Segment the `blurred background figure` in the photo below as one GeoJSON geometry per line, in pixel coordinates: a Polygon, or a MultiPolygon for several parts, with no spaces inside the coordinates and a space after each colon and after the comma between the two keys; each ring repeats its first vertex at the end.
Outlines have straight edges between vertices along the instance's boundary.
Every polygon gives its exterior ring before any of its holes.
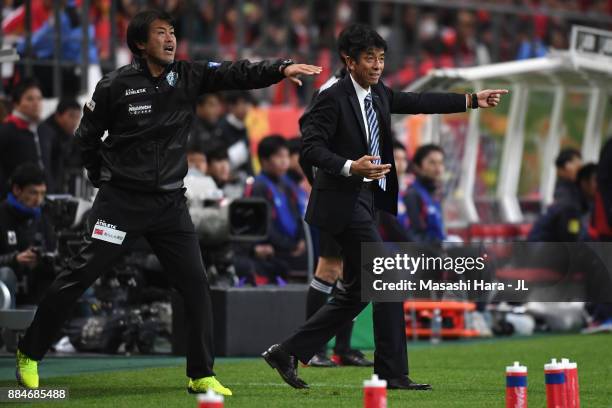
{"type": "Polygon", "coordinates": [[[289,168],[289,151],[286,140],[277,134],[265,138],[258,144],[258,156],[262,166],[262,170],[245,192],[246,197],[261,197],[267,201],[271,212],[268,239],[253,246],[252,251],[255,265],[256,283],[273,282],[284,284],[290,271],[305,271],[306,265],[306,247],[304,237],[302,218],[304,210],[294,184],[286,175],[289,168]]]}
{"type": "Polygon", "coordinates": [[[445,169],[444,160],[444,152],[440,146],[432,144],[428,144],[418,147],[412,159],[412,164],[416,178],[406,192],[403,200],[406,210],[406,215],[409,226],[409,236],[411,241],[420,242],[440,243],[445,239],[446,235],[443,219],[441,194],[443,177],[445,169]]]}
{"type": "Polygon", "coordinates": [[[576,179],[578,172],[582,165],[582,157],[580,152],[574,148],[564,148],[559,153],[555,161],[555,166],[557,170],[557,181],[555,186],[554,195],[554,200],[576,200],[579,195],[578,188],[576,184],[576,179]]]}
{"type": "Polygon", "coordinates": [[[574,183],[576,186],[575,190],[567,184],[563,184],[565,189],[571,193],[561,194],[546,211],[535,223],[527,239],[534,242],[567,242],[588,241],[592,239],[589,235],[589,224],[597,189],[597,164],[589,163],[580,168],[576,174],[574,183]]]}
{"type": "Polygon", "coordinates": [[[213,141],[216,146],[223,146],[222,138],[223,132],[220,126],[220,120],[223,114],[223,106],[221,96],[216,93],[207,93],[198,97],[196,107],[196,116],[193,122],[189,139],[191,143],[197,143],[201,146],[209,146],[213,141]]]}
{"type": "Polygon", "coordinates": [[[227,108],[227,113],[221,120],[219,126],[222,132],[222,142],[227,149],[230,160],[231,169],[238,178],[245,180],[247,176],[253,175],[253,167],[250,153],[251,151],[251,146],[246,123],[246,118],[249,111],[253,105],[253,99],[251,95],[248,91],[231,91],[224,94],[224,97],[227,108]]]}
{"type": "Polygon", "coordinates": [[[223,192],[223,196],[227,198],[238,198],[242,196],[244,189],[244,184],[238,179],[233,176],[231,170],[231,165],[229,155],[227,149],[218,143],[214,143],[210,151],[206,152],[207,164],[207,173],[214,181],[218,189],[219,189],[223,192]]]}
{"type": "Polygon", "coordinates": [[[14,171],[10,179],[10,191],[6,200],[0,202],[0,280],[6,284],[12,294],[12,306],[27,304],[36,304],[55,277],[55,272],[52,254],[56,247],[56,239],[53,231],[41,208],[45,199],[46,191],[45,177],[41,169],[34,164],[23,164],[14,171]]]}
{"type": "MultiPolygon", "coordinates": [[[[38,125],[41,119],[42,107],[42,94],[38,81],[31,79],[24,79],[14,89],[12,94],[13,110],[11,114],[6,117],[4,122],[0,127],[0,195],[4,196],[9,188],[7,184],[8,178],[21,163],[33,163],[43,170],[51,167],[50,163],[52,154],[49,144],[42,143],[37,130],[38,125]]],[[[46,174],[46,181],[50,180],[50,175],[46,174]]]]}
{"type": "Polygon", "coordinates": [[[81,116],[81,106],[75,99],[63,99],[58,102],[56,111],[44,120],[38,127],[38,134],[44,151],[49,152],[51,157],[45,160],[49,163],[47,170],[49,180],[48,191],[52,193],[66,192],[74,194],[76,179],[82,175],[82,166],[78,149],[74,135],[75,131],[78,126],[81,116]]]}

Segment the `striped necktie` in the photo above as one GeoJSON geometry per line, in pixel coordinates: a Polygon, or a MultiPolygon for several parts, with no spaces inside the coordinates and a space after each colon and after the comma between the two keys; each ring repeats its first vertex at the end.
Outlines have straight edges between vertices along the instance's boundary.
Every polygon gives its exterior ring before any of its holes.
{"type": "MultiPolygon", "coordinates": [[[[372,102],[372,94],[368,93],[365,98],[364,102],[370,137],[369,143],[370,155],[375,156],[380,156],[380,135],[378,123],[375,111],[374,110],[372,102]]],[[[378,180],[378,184],[383,191],[386,190],[386,176],[378,180]]],[[[381,164],[381,160],[376,160],[373,164],[381,164]]]]}

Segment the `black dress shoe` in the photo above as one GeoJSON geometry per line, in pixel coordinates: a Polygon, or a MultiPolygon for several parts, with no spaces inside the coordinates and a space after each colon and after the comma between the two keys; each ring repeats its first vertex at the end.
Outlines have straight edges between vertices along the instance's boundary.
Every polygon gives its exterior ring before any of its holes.
{"type": "Polygon", "coordinates": [[[285,382],[294,388],[309,388],[308,384],[299,378],[297,374],[297,358],[284,351],[277,343],[261,354],[265,360],[272,368],[277,370],[277,371],[285,382]]]}
{"type": "Polygon", "coordinates": [[[390,389],[415,390],[432,390],[431,385],[427,384],[419,384],[414,382],[408,377],[400,377],[402,378],[387,379],[387,388],[390,389]]]}
{"type": "Polygon", "coordinates": [[[316,367],[327,368],[337,367],[337,364],[333,361],[328,358],[324,353],[316,353],[311,359],[308,364],[308,366],[312,367],[316,367]]]}
{"type": "Polygon", "coordinates": [[[345,353],[339,354],[335,354],[333,358],[334,362],[340,365],[345,366],[370,367],[375,365],[373,362],[365,358],[365,355],[361,351],[357,350],[350,350],[345,353]]]}

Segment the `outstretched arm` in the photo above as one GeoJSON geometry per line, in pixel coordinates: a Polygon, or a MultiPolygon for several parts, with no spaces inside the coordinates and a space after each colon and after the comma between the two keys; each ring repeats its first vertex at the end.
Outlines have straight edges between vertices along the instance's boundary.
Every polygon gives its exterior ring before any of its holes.
{"type": "Polygon", "coordinates": [[[472,94],[446,93],[430,92],[418,93],[394,91],[384,86],[385,90],[389,96],[391,113],[406,114],[438,114],[464,112],[469,108],[488,108],[497,106],[501,99],[501,96],[508,93],[507,89],[483,90],[476,93],[477,99],[477,106],[473,106],[472,94]]]}
{"type": "Polygon", "coordinates": [[[300,75],[313,75],[318,74],[322,71],[320,67],[304,64],[295,64],[284,66],[282,60],[272,61],[264,61],[253,63],[247,60],[241,60],[234,62],[224,62],[220,63],[212,62],[197,62],[193,65],[195,72],[201,76],[201,82],[199,85],[199,94],[207,92],[236,89],[252,89],[263,88],[279,82],[286,77],[296,84],[301,85],[299,78],[300,75]]]}

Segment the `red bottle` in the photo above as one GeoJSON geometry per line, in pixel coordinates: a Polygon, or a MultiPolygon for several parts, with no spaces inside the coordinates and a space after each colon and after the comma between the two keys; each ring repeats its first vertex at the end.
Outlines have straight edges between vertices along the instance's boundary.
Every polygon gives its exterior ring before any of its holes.
{"type": "Polygon", "coordinates": [[[514,362],[514,365],[506,367],[506,408],[527,408],[528,405],[527,400],[527,366],[521,366],[519,362],[514,362]]]}
{"type": "Polygon", "coordinates": [[[566,387],[567,391],[566,396],[566,400],[569,408],[580,408],[579,386],[578,379],[578,374],[577,363],[568,361],[570,360],[565,358],[561,360],[564,367],[566,378],[566,387]]]}
{"type": "Polygon", "coordinates": [[[224,404],[224,399],[222,395],[217,395],[213,390],[208,390],[207,394],[198,394],[198,408],[223,408],[224,404]]]}
{"type": "Polygon", "coordinates": [[[386,380],[379,379],[377,375],[373,374],[370,380],[364,380],[364,408],[387,408],[387,398],[386,391],[387,384],[386,380]]]}
{"type": "Polygon", "coordinates": [[[566,397],[566,377],[564,367],[561,363],[558,363],[556,359],[552,359],[551,363],[544,364],[546,389],[547,404],[547,408],[567,408],[566,397]]]}

